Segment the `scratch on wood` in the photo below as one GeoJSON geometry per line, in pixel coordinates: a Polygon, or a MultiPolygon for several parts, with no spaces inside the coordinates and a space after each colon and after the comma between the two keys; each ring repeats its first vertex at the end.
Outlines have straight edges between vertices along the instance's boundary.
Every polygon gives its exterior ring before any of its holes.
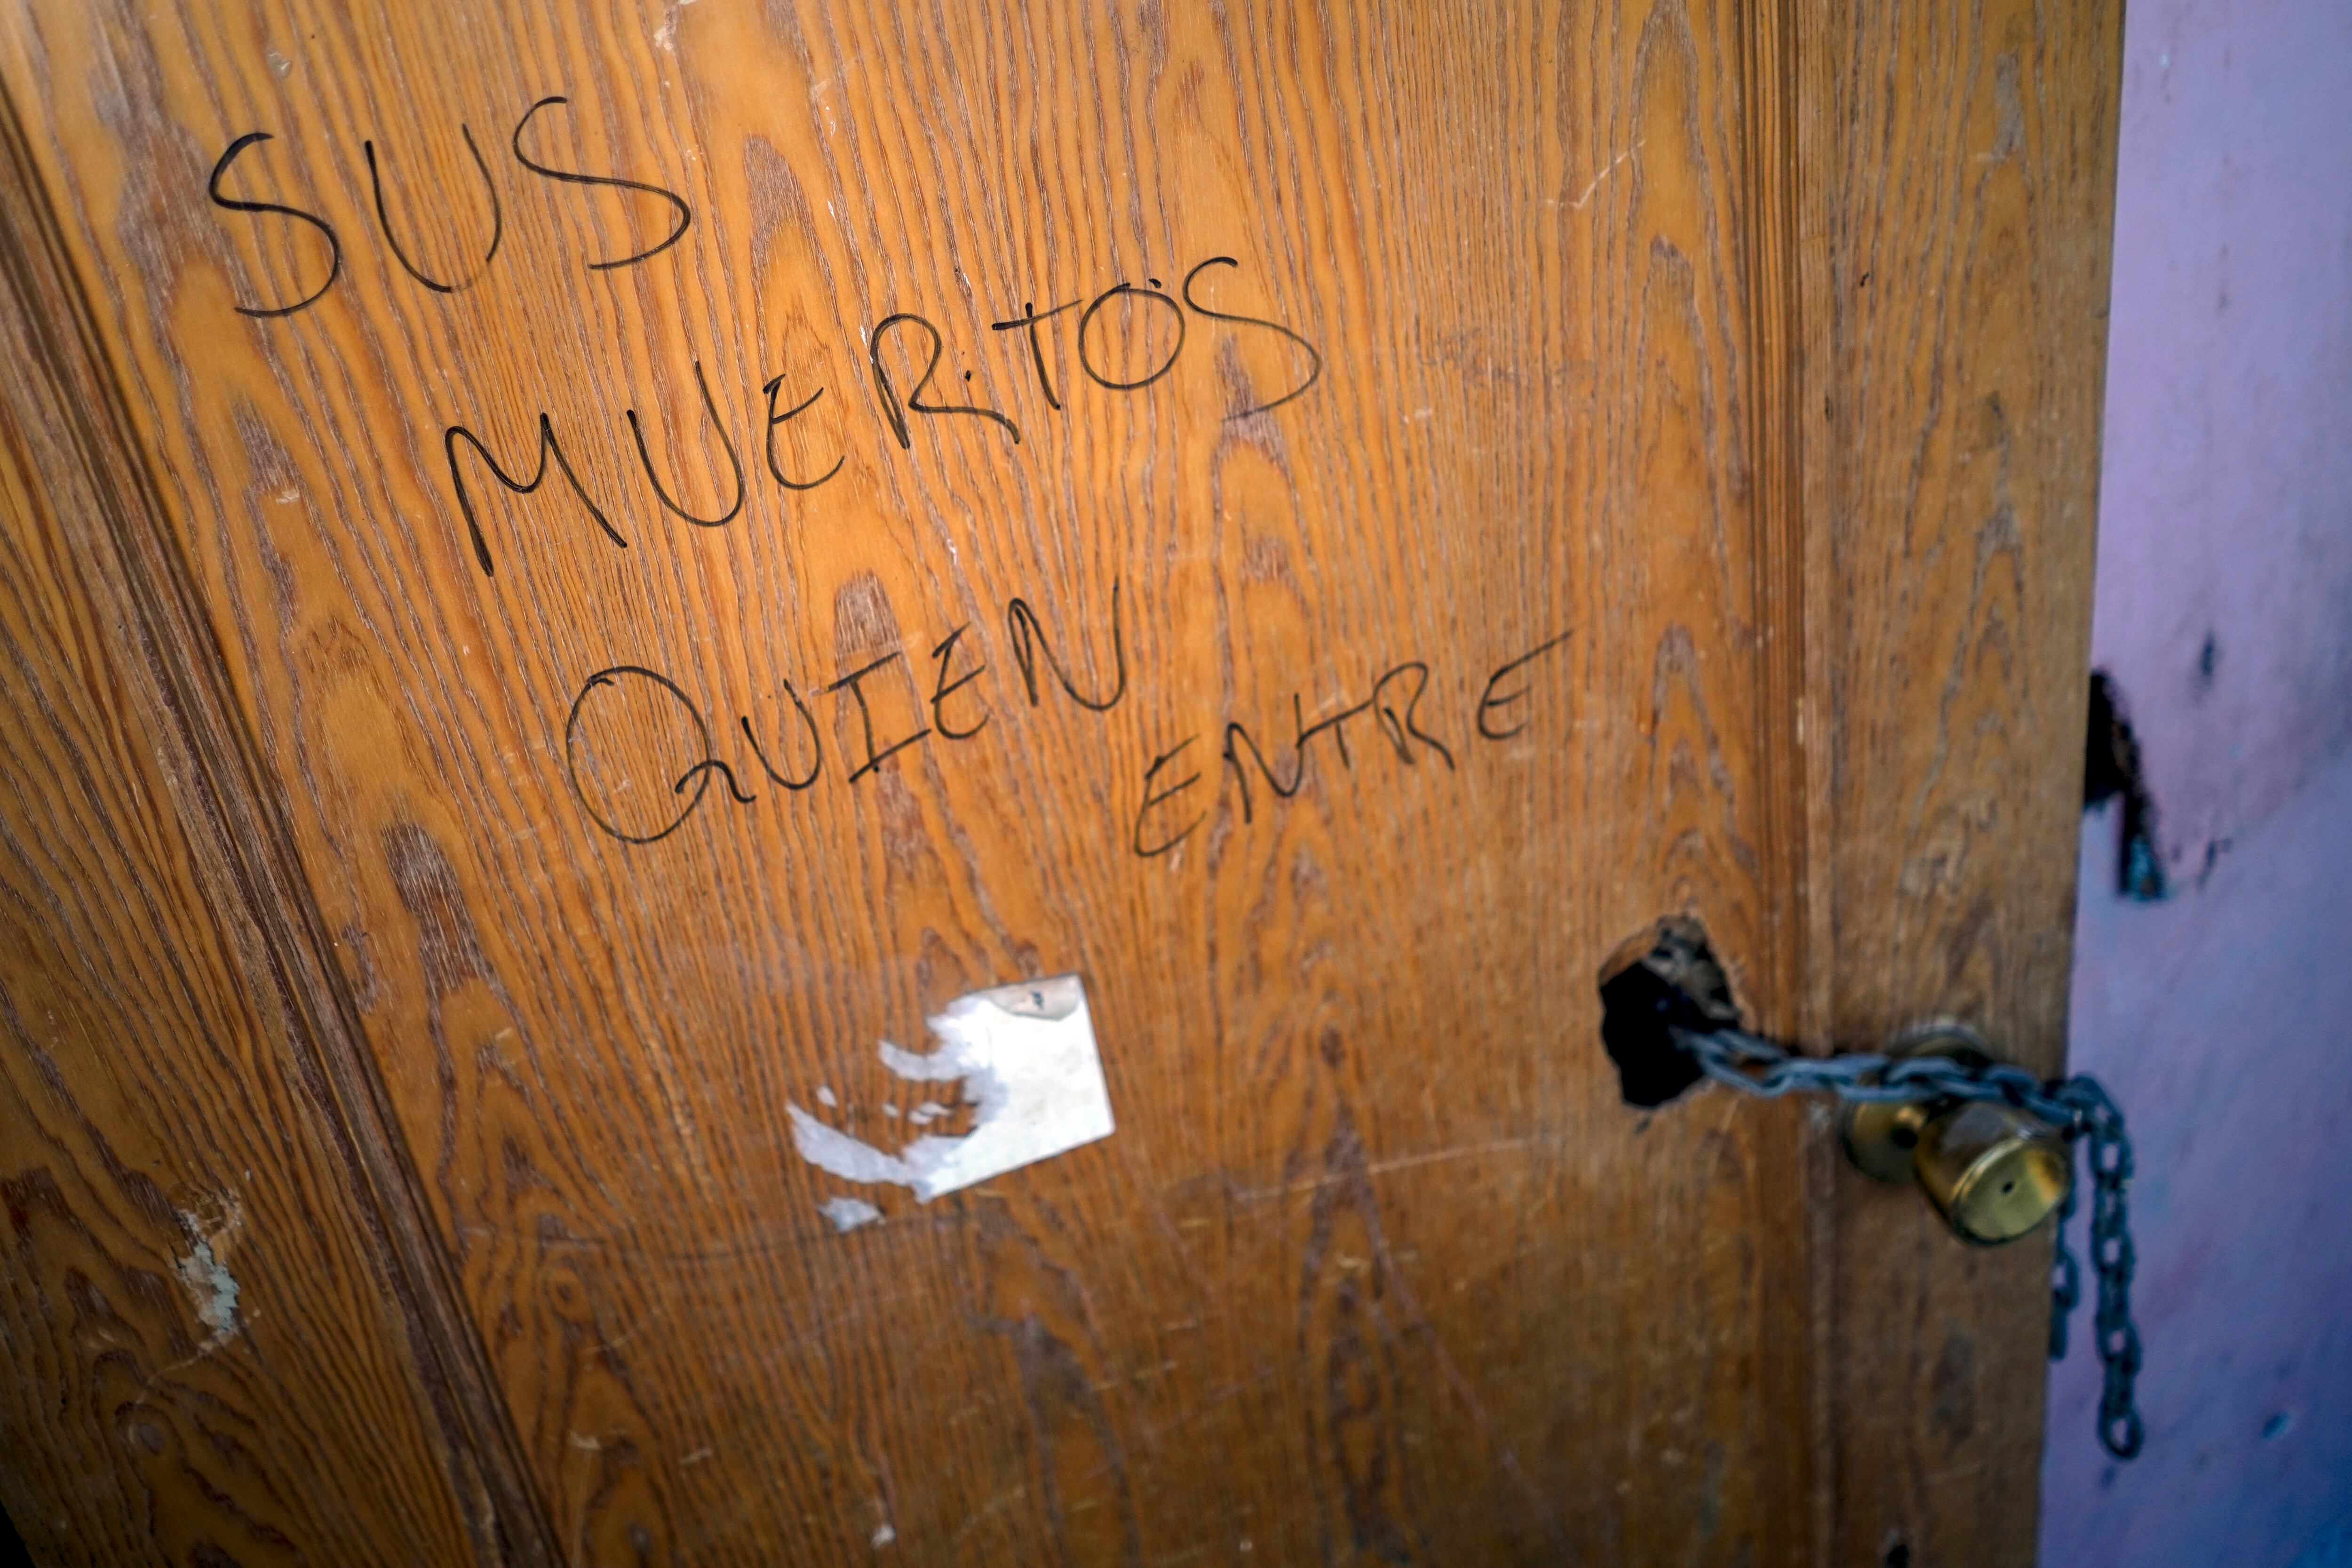
{"type": "Polygon", "coordinates": [[[1631,161],[1646,142],[1646,137],[1632,148],[1621,154],[1597,173],[1576,200],[1563,204],[1570,211],[1580,210],[1590,200],[1603,182],[1617,169],[1631,161]]]}
{"type": "MultiPolygon", "coordinates": [[[[1432,1164],[1554,1145],[1561,1142],[1560,1135],[1542,1134],[1464,1145],[1447,1149],[1370,1162],[1361,1168],[1364,1174],[1379,1174],[1432,1164]]],[[[1279,1197],[1307,1194],[1340,1181],[1351,1179],[1356,1173],[1345,1172],[1299,1179],[1277,1187],[1241,1189],[1235,1194],[1238,1201],[1254,1203],[1279,1197]]]]}

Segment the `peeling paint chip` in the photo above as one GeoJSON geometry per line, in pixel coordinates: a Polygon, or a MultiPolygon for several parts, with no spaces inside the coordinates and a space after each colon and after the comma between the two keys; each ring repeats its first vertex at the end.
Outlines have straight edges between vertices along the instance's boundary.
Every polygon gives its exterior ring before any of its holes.
{"type": "Polygon", "coordinates": [[[229,1242],[243,1229],[243,1205],[234,1194],[224,1194],[215,1205],[206,1205],[207,1212],[180,1211],[179,1219],[193,1246],[190,1254],[174,1258],[174,1268],[194,1304],[198,1319],[209,1331],[196,1352],[206,1355],[228,1342],[242,1328],[239,1308],[241,1288],[226,1265],[229,1242]]]}
{"type": "Polygon", "coordinates": [[[879,1220],[882,1216],[881,1212],[875,1205],[864,1199],[847,1195],[837,1195],[818,1205],[819,1212],[833,1224],[838,1232],[845,1232],[879,1220]]]}
{"type": "Polygon", "coordinates": [[[822,1121],[797,1104],[788,1104],[796,1148],[808,1162],[845,1180],[909,1185],[923,1202],[1110,1135],[1114,1122],[1082,982],[1070,974],[982,990],[959,998],[927,1023],[941,1047],[927,1056],[881,1042],[880,1058],[898,1077],[918,1082],[963,1081],[963,1100],[976,1108],[972,1131],[958,1138],[924,1134],[892,1154],[822,1121]]]}
{"type": "Polygon", "coordinates": [[[235,1333],[237,1327],[237,1305],[241,1287],[217,1258],[209,1240],[195,1241],[192,1254],[176,1261],[181,1279],[196,1301],[199,1319],[211,1332],[205,1348],[213,1348],[235,1333]]]}

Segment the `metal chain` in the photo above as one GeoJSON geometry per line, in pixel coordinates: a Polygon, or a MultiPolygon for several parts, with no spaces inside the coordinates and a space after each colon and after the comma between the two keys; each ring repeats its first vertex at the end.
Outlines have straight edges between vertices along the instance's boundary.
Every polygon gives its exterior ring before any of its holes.
{"type": "MultiPolygon", "coordinates": [[[[1675,1044],[1691,1055],[1706,1077],[1746,1094],[1772,1099],[1795,1091],[1819,1091],[1855,1103],[1909,1103],[1947,1100],[2000,1101],[2024,1110],[2062,1132],[2070,1143],[2087,1142],[2092,1180],[2091,1256],[2097,1280],[2096,1347],[2104,1373],[2098,1435],[2105,1450],[2120,1460],[2139,1453],[2146,1435],[2134,1394],[2143,1352],[2128,1303],[2136,1260],[2129,1231],[2126,1190],[2133,1171],[2133,1152],[2122,1113],[2102,1086],[2088,1075],[2045,1082],[2021,1068],[1988,1059],[1972,1064],[1944,1056],[1853,1053],[1826,1058],[1797,1056],[1775,1042],[1730,1027],[1700,1032],[1670,1026],[1675,1044]]],[[[2064,1238],[2076,1196],[2071,1184],[2059,1213],[2052,1284],[2051,1360],[2062,1359],[2067,1351],[2069,1317],[2081,1297],[2080,1268],[2064,1238]]],[[[1971,1036],[1966,1029],[1940,1024],[1923,1033],[1971,1036]]],[[[1907,1034],[1892,1043],[1898,1048],[1916,1036],[1907,1034]]]]}

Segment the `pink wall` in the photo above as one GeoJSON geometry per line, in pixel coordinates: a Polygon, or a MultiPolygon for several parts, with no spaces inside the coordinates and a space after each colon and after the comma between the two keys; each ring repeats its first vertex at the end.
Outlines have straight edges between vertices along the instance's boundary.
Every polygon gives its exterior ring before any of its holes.
{"type": "Polygon", "coordinates": [[[2097,1073],[2123,1101],[2139,1148],[2135,1207],[2148,1447],[2134,1464],[2110,1464],[2092,1437],[2098,1373],[2081,1325],[2074,1356],[2053,1371],[2042,1552],[2050,1568],[2161,1564],[2314,1568],[2352,1563],[2352,0],[2132,0],[2126,49],[2094,654],[2120,688],[2140,742],[2172,895],[2158,904],[2117,899],[2114,807],[2086,817],[2071,1047],[2074,1068],[2097,1073]]]}

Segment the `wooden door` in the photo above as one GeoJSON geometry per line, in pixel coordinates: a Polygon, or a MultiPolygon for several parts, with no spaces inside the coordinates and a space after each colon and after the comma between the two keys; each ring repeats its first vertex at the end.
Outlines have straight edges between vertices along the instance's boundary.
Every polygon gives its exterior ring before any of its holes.
{"type": "Polygon", "coordinates": [[[2047,1239],[1977,1253],[1842,1164],[1826,1109],[1696,1092],[1630,1107],[1600,1038],[1601,964],[1664,914],[1700,920],[1751,1023],[1828,1049],[1952,1014],[2045,1071],[2062,1057],[2119,25],[2112,6],[1987,4],[901,5],[838,0],[426,5],[35,0],[5,23],[5,788],[0,788],[5,1507],[41,1562],[206,1563],[2022,1563],[2033,1546],[2047,1239]]]}

